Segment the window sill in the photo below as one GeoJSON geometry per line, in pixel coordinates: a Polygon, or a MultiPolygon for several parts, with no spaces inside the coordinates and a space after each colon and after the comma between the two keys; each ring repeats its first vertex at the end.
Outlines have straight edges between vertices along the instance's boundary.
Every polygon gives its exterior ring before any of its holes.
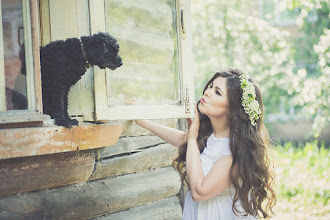
{"type": "Polygon", "coordinates": [[[119,123],[108,123],[100,124],[82,123],[78,126],[74,126],[70,129],[58,126],[31,127],[17,128],[12,128],[0,129],[0,159],[4,159],[20,157],[41,155],[72,151],[92,149],[99,148],[116,144],[116,143],[119,138],[122,131],[122,125],[119,123]]]}
{"type": "Polygon", "coordinates": [[[12,128],[27,127],[31,127],[42,126],[44,121],[48,121],[50,120],[50,116],[49,115],[41,114],[37,112],[33,112],[28,110],[12,110],[14,111],[0,112],[0,129],[5,128],[12,128]]]}

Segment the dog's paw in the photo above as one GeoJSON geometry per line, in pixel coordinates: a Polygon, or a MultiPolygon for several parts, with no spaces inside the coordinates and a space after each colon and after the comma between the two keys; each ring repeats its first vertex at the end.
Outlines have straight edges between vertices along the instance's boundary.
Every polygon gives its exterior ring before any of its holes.
{"type": "Polygon", "coordinates": [[[67,128],[71,128],[72,127],[72,123],[71,120],[70,120],[63,118],[55,118],[55,124],[59,126],[63,126],[67,128]]]}
{"type": "Polygon", "coordinates": [[[71,121],[72,125],[76,125],[76,126],[80,123],[75,119],[71,119],[71,121]]]}

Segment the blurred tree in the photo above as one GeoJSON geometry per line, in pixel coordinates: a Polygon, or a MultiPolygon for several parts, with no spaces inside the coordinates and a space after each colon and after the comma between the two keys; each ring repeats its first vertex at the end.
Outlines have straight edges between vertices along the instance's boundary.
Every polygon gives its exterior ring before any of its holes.
{"type": "Polygon", "coordinates": [[[294,75],[293,70],[295,64],[293,60],[290,56],[290,47],[287,41],[289,33],[272,26],[261,18],[260,19],[257,1],[248,1],[240,0],[226,1],[206,0],[202,1],[196,0],[192,0],[192,15],[194,31],[193,35],[195,72],[196,98],[200,98],[204,86],[209,78],[217,71],[223,68],[232,67],[236,67],[243,68],[257,80],[261,85],[264,103],[267,113],[280,113],[280,103],[287,101],[290,97],[287,92],[291,84],[288,79],[292,79],[294,75]]]}
{"type": "MultiPolygon", "coordinates": [[[[297,109],[301,109],[309,117],[314,117],[314,136],[318,136],[322,128],[329,123],[329,80],[329,0],[277,0],[275,4],[280,4],[280,8],[285,9],[285,13],[279,11],[275,22],[265,21],[261,12],[265,9],[259,3],[266,0],[254,1],[237,0],[227,1],[206,0],[202,1],[192,0],[192,15],[194,31],[193,35],[196,99],[200,98],[204,86],[211,75],[218,70],[232,66],[243,68],[253,76],[261,85],[266,113],[280,113],[285,108],[286,112],[295,105],[297,109]],[[301,28],[298,37],[289,37],[289,32],[271,25],[278,25],[284,19],[286,23],[292,16],[297,17],[297,24],[301,28]]],[[[267,0],[268,5],[272,0],[267,0]]]]}
{"type": "Polygon", "coordinates": [[[314,116],[314,121],[313,128],[315,137],[318,137],[322,129],[323,128],[330,124],[330,113],[329,109],[330,98],[329,94],[330,90],[330,53],[329,49],[330,45],[330,33],[329,29],[330,25],[329,15],[330,11],[330,4],[328,0],[282,0],[282,4],[289,10],[298,10],[300,13],[296,20],[298,27],[300,27],[300,36],[294,39],[293,43],[295,61],[300,65],[297,66],[298,72],[295,81],[299,82],[292,86],[290,92],[293,92],[295,102],[294,103],[303,107],[303,112],[307,115],[314,116]]]}

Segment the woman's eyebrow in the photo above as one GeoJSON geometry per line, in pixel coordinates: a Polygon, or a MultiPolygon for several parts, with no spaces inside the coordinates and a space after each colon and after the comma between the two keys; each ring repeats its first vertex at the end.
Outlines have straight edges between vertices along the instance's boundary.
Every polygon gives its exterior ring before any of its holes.
{"type": "Polygon", "coordinates": [[[224,94],[222,90],[220,90],[222,89],[218,87],[218,86],[214,87],[222,92],[220,93],[224,94]]]}

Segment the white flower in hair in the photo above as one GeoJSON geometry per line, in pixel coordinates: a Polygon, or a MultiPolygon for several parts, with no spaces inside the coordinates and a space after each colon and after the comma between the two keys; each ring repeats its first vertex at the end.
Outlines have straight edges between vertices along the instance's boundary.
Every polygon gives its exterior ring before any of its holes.
{"type": "Polygon", "coordinates": [[[243,92],[241,100],[242,100],[242,105],[246,113],[249,117],[252,125],[254,126],[256,125],[256,121],[259,117],[261,113],[261,111],[260,106],[258,102],[255,98],[256,97],[255,88],[252,83],[252,82],[249,81],[249,76],[245,73],[240,74],[241,87],[243,91],[243,92]]]}

